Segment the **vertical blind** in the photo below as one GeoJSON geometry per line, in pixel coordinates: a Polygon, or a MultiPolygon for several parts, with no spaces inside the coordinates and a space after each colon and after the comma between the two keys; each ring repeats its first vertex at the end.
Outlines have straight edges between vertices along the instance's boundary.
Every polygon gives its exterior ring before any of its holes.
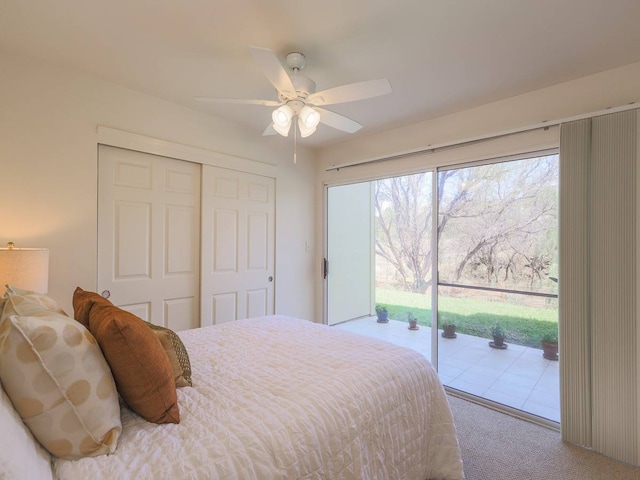
{"type": "Polygon", "coordinates": [[[639,445],[639,408],[638,336],[636,251],[638,239],[636,233],[637,213],[638,109],[562,124],[560,138],[560,298],[561,395],[562,433],[564,440],[589,447],[606,455],[631,464],[640,464],[639,445]]]}
{"type": "Polygon", "coordinates": [[[561,357],[560,367],[561,415],[561,427],[563,439],[575,444],[591,447],[591,387],[590,336],[590,275],[588,259],[589,253],[589,189],[591,146],[591,119],[585,119],[562,125],[560,137],[559,240],[559,337],[561,357]]]}

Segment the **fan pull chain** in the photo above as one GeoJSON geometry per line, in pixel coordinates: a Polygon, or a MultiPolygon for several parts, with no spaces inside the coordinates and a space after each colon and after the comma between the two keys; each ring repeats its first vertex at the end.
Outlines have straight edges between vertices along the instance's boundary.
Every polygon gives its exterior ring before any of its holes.
{"type": "Polygon", "coordinates": [[[298,163],[297,162],[297,127],[294,122],[293,129],[294,127],[294,156],[293,154],[294,164],[298,163]]]}

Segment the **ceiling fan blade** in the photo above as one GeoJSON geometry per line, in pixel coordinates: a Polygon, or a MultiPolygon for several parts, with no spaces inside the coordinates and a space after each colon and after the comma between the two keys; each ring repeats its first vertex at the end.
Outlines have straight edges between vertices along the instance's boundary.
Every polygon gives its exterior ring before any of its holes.
{"type": "Polygon", "coordinates": [[[264,131],[262,135],[265,136],[275,135],[277,133],[273,127],[273,123],[271,123],[264,131]]]}
{"type": "Polygon", "coordinates": [[[354,83],[332,88],[318,92],[309,96],[308,103],[316,105],[327,105],[343,103],[360,100],[391,93],[392,91],[389,81],[386,79],[373,80],[354,83]]]}
{"type": "Polygon", "coordinates": [[[261,68],[265,75],[272,84],[280,93],[289,98],[297,98],[296,90],[287,72],[276,55],[272,50],[264,48],[251,46],[249,47],[254,58],[261,68]]]}
{"type": "Polygon", "coordinates": [[[308,102],[317,105],[332,105],[339,103],[355,102],[357,100],[363,100],[366,98],[377,97],[391,92],[391,86],[386,78],[382,78],[378,80],[368,80],[364,82],[358,82],[327,89],[313,94],[309,96],[308,102]]]}
{"type": "Polygon", "coordinates": [[[265,100],[261,100],[224,98],[206,97],[194,97],[197,101],[210,103],[233,104],[246,104],[251,105],[274,106],[278,106],[283,104],[279,101],[265,100]]]}
{"type": "Polygon", "coordinates": [[[350,133],[354,133],[364,126],[342,115],[329,110],[315,107],[315,108],[320,114],[320,122],[321,122],[331,127],[350,133]]]}

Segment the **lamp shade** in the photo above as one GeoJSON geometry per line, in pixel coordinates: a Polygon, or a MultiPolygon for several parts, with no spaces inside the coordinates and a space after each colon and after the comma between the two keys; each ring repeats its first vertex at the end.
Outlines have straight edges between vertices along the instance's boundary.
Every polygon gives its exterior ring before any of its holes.
{"type": "Polygon", "coordinates": [[[272,112],[273,127],[276,132],[283,136],[287,136],[292,123],[293,112],[291,108],[287,105],[283,105],[272,112]]]}
{"type": "Polygon", "coordinates": [[[0,248],[0,293],[4,294],[6,284],[41,293],[47,293],[48,289],[49,250],[42,248],[15,248],[10,246],[6,248],[0,248]]]}
{"type": "Polygon", "coordinates": [[[304,138],[308,137],[316,131],[316,128],[320,120],[320,113],[308,106],[306,104],[301,110],[298,116],[298,126],[301,133],[301,137],[304,138]]]}
{"type": "Polygon", "coordinates": [[[307,105],[305,105],[301,110],[299,114],[299,118],[302,122],[306,128],[315,130],[320,121],[320,113],[314,109],[307,105]]]}

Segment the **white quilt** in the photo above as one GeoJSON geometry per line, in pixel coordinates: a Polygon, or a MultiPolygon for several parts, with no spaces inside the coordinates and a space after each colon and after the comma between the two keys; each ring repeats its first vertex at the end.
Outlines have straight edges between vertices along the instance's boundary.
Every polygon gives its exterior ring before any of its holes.
{"type": "Polygon", "coordinates": [[[456,433],[445,393],[432,366],[424,357],[415,351],[310,322],[282,316],[271,316],[180,332],[192,360],[193,386],[178,389],[181,423],[160,426],[146,422],[126,408],[122,409],[123,431],[115,454],[72,461],[57,459],[54,464],[54,475],[61,479],[226,479],[248,480],[339,479],[393,480],[464,479],[456,433]]]}

